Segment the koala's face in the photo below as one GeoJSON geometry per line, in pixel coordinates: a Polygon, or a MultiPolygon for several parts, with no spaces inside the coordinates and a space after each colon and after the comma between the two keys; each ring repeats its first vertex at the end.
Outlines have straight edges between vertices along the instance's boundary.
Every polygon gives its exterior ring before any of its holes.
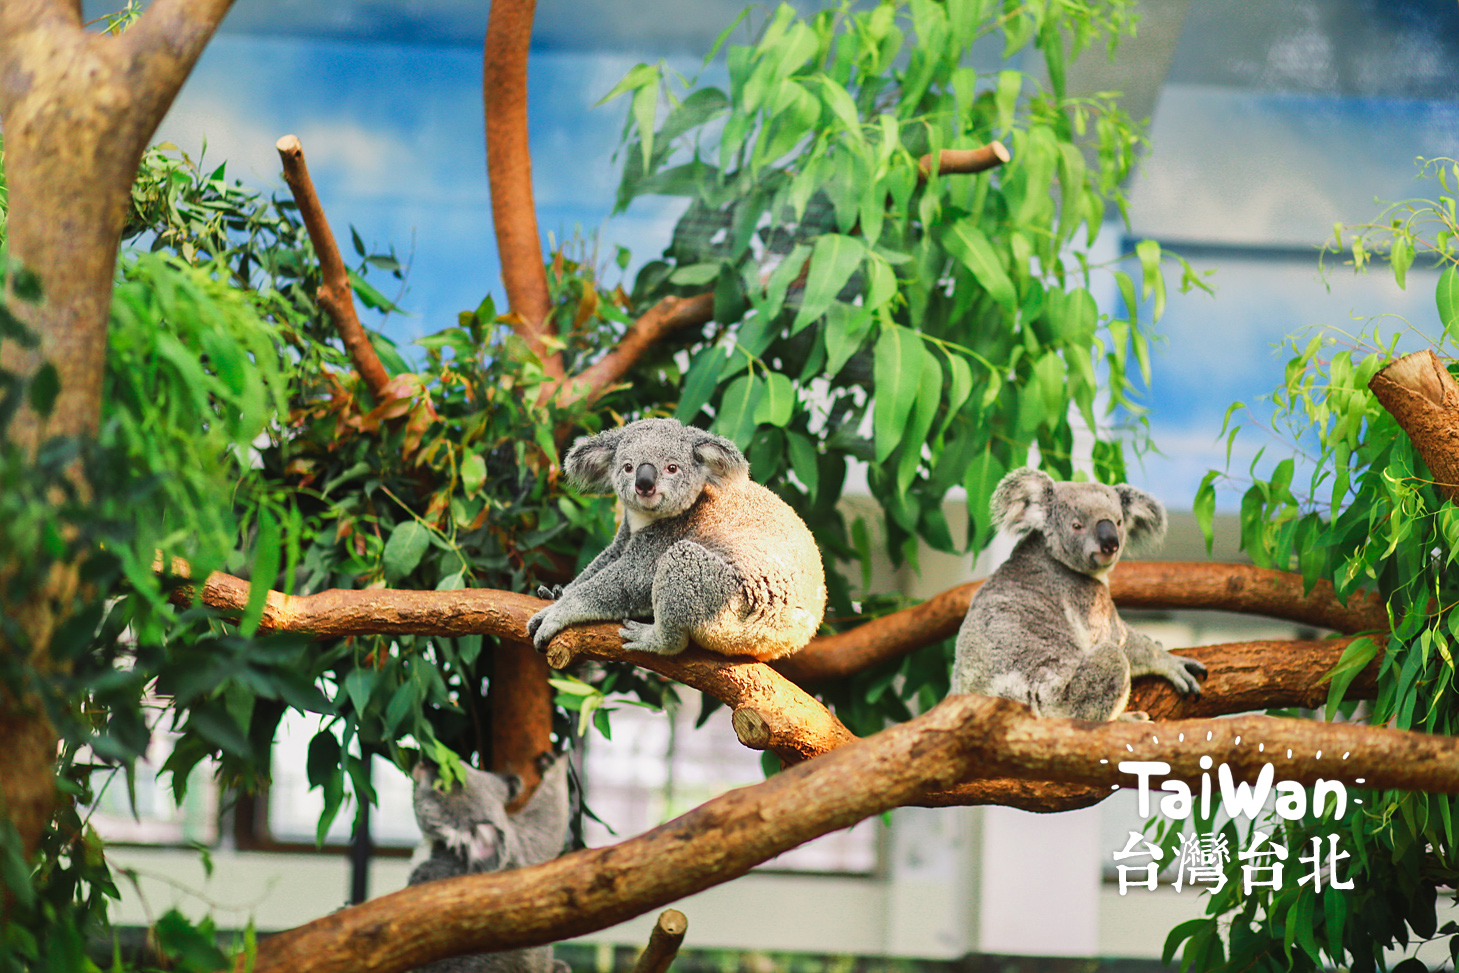
{"type": "Polygon", "coordinates": [[[748,476],[748,464],[732,442],[672,419],[645,419],[577,441],[565,459],[564,468],[569,477],[585,489],[614,492],[623,502],[630,530],[637,530],[647,523],[684,514],[699,498],[707,483],[722,483],[748,476]]]}
{"type": "Polygon", "coordinates": [[[463,859],[470,871],[494,871],[508,865],[511,857],[509,843],[512,826],[506,812],[506,805],[520,789],[520,780],[512,776],[504,777],[464,766],[466,778],[463,784],[446,791],[440,789],[436,768],[423,760],[413,771],[413,806],[419,828],[428,842],[440,841],[463,859]]]}
{"type": "MultiPolygon", "coordinates": [[[[637,422],[627,428],[615,450],[610,474],[614,493],[622,500],[633,529],[646,523],[683,514],[698,500],[707,481],[709,471],[697,460],[693,440],[681,434],[663,435],[669,429],[655,425],[644,427],[637,422]]],[[[672,420],[645,420],[644,423],[665,422],[684,429],[672,420]]]]}
{"type": "Polygon", "coordinates": [[[1128,531],[1120,498],[1114,488],[1096,483],[1055,483],[1052,502],[1046,514],[1045,538],[1055,558],[1074,570],[1088,575],[1102,576],[1117,563],[1126,543],[1128,531]]]}
{"type": "Polygon", "coordinates": [[[1018,533],[1040,531],[1053,557],[1073,570],[1102,579],[1112,569],[1128,545],[1154,545],[1164,536],[1166,520],[1163,506],[1155,498],[1125,483],[1113,487],[1096,483],[1057,482],[1039,470],[1021,469],[1008,474],[999,484],[991,500],[992,514],[1003,526],[1018,533]]]}

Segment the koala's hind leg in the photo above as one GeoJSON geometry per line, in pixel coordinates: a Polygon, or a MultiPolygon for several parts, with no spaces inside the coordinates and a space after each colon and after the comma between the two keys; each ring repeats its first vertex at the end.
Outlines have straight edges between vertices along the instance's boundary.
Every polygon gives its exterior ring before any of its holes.
{"type": "Polygon", "coordinates": [[[1112,641],[1099,644],[1078,665],[1065,681],[1046,690],[1041,688],[1037,691],[1039,715],[1097,721],[1110,721],[1122,712],[1128,700],[1131,679],[1129,663],[1118,645],[1112,641]]]}
{"type": "Polygon", "coordinates": [[[624,648],[672,656],[684,650],[691,638],[727,620],[726,613],[737,615],[741,582],[737,574],[723,558],[696,541],[681,540],[668,548],[658,561],[652,588],[653,623],[625,621],[621,633],[625,639],[624,648]]]}

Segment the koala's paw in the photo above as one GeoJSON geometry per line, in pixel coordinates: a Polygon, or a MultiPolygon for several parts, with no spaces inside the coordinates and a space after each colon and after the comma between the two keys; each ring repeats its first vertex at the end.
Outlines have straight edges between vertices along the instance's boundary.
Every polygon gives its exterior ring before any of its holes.
{"type": "Polygon", "coordinates": [[[545,652],[552,638],[567,626],[556,619],[554,609],[558,607],[556,603],[537,612],[528,622],[527,630],[537,651],[545,652]]]}
{"type": "Polygon", "coordinates": [[[625,639],[623,647],[626,649],[664,655],[674,655],[686,647],[682,644],[677,646],[670,644],[656,624],[629,620],[624,620],[618,633],[625,639]]]}
{"type": "Polygon", "coordinates": [[[563,590],[563,585],[558,584],[550,587],[543,585],[538,586],[536,594],[540,598],[554,601],[561,598],[563,590]]]}
{"type": "Polygon", "coordinates": [[[1201,662],[1190,658],[1171,655],[1170,657],[1175,663],[1167,677],[1176,689],[1184,695],[1201,696],[1202,688],[1199,680],[1204,680],[1207,674],[1207,669],[1201,662]]]}
{"type": "Polygon", "coordinates": [[[1151,718],[1148,713],[1141,711],[1124,711],[1114,718],[1116,721],[1127,722],[1149,722],[1151,718]]]}

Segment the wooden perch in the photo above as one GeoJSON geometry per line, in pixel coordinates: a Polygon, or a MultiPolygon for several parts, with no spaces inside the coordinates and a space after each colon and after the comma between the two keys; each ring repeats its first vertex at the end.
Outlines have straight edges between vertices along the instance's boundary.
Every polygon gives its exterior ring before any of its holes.
{"type": "Polygon", "coordinates": [[[1203,754],[1229,765],[1236,780],[1252,781],[1265,763],[1273,764],[1277,779],[1312,785],[1319,779],[1459,794],[1459,739],[1376,728],[1257,717],[1167,724],[1091,723],[1036,718],[1022,705],[990,697],[960,696],[947,699],[926,714],[753,785],[723,795],[644,835],[604,848],[580,851],[532,868],[454,878],[413,886],[260,941],[254,968],[257,972],[397,973],[446,956],[533,946],[601,929],[743,874],[752,867],[805,841],[899,806],[925,802],[988,773],[1064,779],[1106,791],[1136,784],[1136,778],[1119,770],[1119,761],[1163,761],[1172,767],[1168,777],[1199,783],[1203,754]]]}
{"type": "Polygon", "coordinates": [[[1459,502],[1459,386],[1433,351],[1426,350],[1407,355],[1378,371],[1369,382],[1369,388],[1382,406],[1390,412],[1408,435],[1434,477],[1436,487],[1452,502],[1459,502]]]}
{"type": "Polygon", "coordinates": [[[320,262],[322,281],[317,296],[318,303],[330,316],[354,365],[376,402],[383,402],[390,379],[358,318],[348,273],[308,172],[301,144],[296,135],[288,134],[275,143],[283,165],[283,172],[320,262]]]}
{"type": "MultiPolygon", "coordinates": [[[[719,699],[732,709],[734,729],[745,746],[772,751],[788,764],[821,756],[854,740],[849,730],[787,672],[798,655],[771,665],[715,655],[693,647],[674,657],[624,651],[617,624],[572,626],[552,640],[546,661],[559,669],[581,660],[624,661],[652,670],[719,699]]],[[[526,623],[545,602],[527,595],[484,589],[431,592],[374,589],[362,591],[331,590],[307,596],[268,593],[260,631],[304,631],[323,636],[378,634],[458,635],[487,634],[517,643],[527,652],[526,623]]],[[[1271,707],[1322,705],[1328,692],[1324,679],[1351,639],[1316,641],[1268,641],[1199,647],[1178,652],[1204,661],[1210,673],[1200,697],[1179,697],[1166,682],[1151,677],[1135,681],[1130,705],[1160,719],[1207,717],[1271,707]]],[[[1202,585],[1183,581],[1189,575],[1206,577],[1208,567],[1229,571],[1227,583],[1207,585],[1223,593],[1222,607],[1267,605],[1246,587],[1262,580],[1280,590],[1297,585],[1293,600],[1280,608],[1288,614],[1356,625],[1374,621],[1367,602],[1344,607],[1319,589],[1303,600],[1296,576],[1232,565],[1164,564],[1136,585],[1148,607],[1158,605],[1160,585],[1170,601],[1186,606],[1202,585]]],[[[248,582],[215,572],[201,589],[202,602],[227,613],[241,612],[248,598],[248,582]]],[[[1020,785],[1008,791],[1022,808],[1049,809],[1050,793],[1020,785]]],[[[1376,690],[1377,658],[1351,685],[1347,698],[1370,698],[1376,690]]],[[[978,791],[953,795],[964,803],[1006,803],[1005,799],[985,800],[989,782],[983,781],[978,791]]],[[[961,587],[929,601],[955,602],[961,587]]],[[[171,574],[187,577],[187,564],[174,561],[171,574]]],[[[1087,803],[1098,797],[1076,788],[1074,797],[1087,803]]],[[[184,588],[175,598],[189,604],[195,594],[184,588]]],[[[924,616],[921,605],[897,615],[924,616]]],[[[854,634],[894,618],[895,614],[857,629],[854,634]]]]}
{"type": "Polygon", "coordinates": [[[669,908],[660,915],[645,949],[636,962],[634,973],[665,973],[676,957],[687,930],[687,919],[683,913],[669,908]]]}
{"type": "MultiPolygon", "coordinates": [[[[1249,566],[1200,562],[1123,562],[1110,576],[1111,593],[1119,607],[1127,609],[1212,609],[1276,618],[1349,633],[1387,629],[1387,615],[1380,597],[1372,593],[1351,596],[1346,605],[1338,599],[1330,583],[1322,581],[1306,594],[1300,575],[1249,566]]],[[[899,657],[955,634],[980,583],[972,582],[941,593],[916,606],[871,621],[842,633],[818,638],[799,654],[772,663],[776,669],[803,686],[828,678],[838,678],[899,657]]]]}
{"type": "MultiPolygon", "coordinates": [[[[1008,162],[1012,156],[1001,142],[995,141],[984,146],[969,150],[940,150],[936,172],[941,175],[956,174],[974,174],[998,167],[1008,162]]],[[[925,181],[933,171],[932,156],[928,154],[921,157],[918,162],[918,181],[925,181]]]]}

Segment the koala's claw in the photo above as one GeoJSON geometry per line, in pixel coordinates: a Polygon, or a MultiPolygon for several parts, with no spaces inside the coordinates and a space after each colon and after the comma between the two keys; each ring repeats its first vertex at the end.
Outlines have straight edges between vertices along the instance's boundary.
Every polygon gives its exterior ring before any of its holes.
{"type": "Polygon", "coordinates": [[[539,585],[536,592],[538,597],[543,599],[556,601],[561,598],[563,590],[563,585],[557,584],[550,587],[545,585],[539,585]]]}
{"type": "Polygon", "coordinates": [[[548,615],[554,606],[550,606],[541,610],[530,619],[527,626],[527,630],[536,650],[540,652],[545,652],[549,643],[565,626],[554,620],[549,620],[548,615]]]}
{"type": "Polygon", "coordinates": [[[1147,712],[1135,710],[1137,711],[1126,711],[1121,713],[1116,717],[1116,721],[1129,722],[1148,722],[1152,719],[1147,712]]]}
{"type": "Polygon", "coordinates": [[[1177,672],[1182,678],[1178,680],[1173,680],[1178,690],[1187,695],[1200,696],[1202,692],[1201,681],[1207,677],[1207,669],[1205,665],[1197,660],[1184,657],[1176,657],[1180,667],[1177,672]]]}

